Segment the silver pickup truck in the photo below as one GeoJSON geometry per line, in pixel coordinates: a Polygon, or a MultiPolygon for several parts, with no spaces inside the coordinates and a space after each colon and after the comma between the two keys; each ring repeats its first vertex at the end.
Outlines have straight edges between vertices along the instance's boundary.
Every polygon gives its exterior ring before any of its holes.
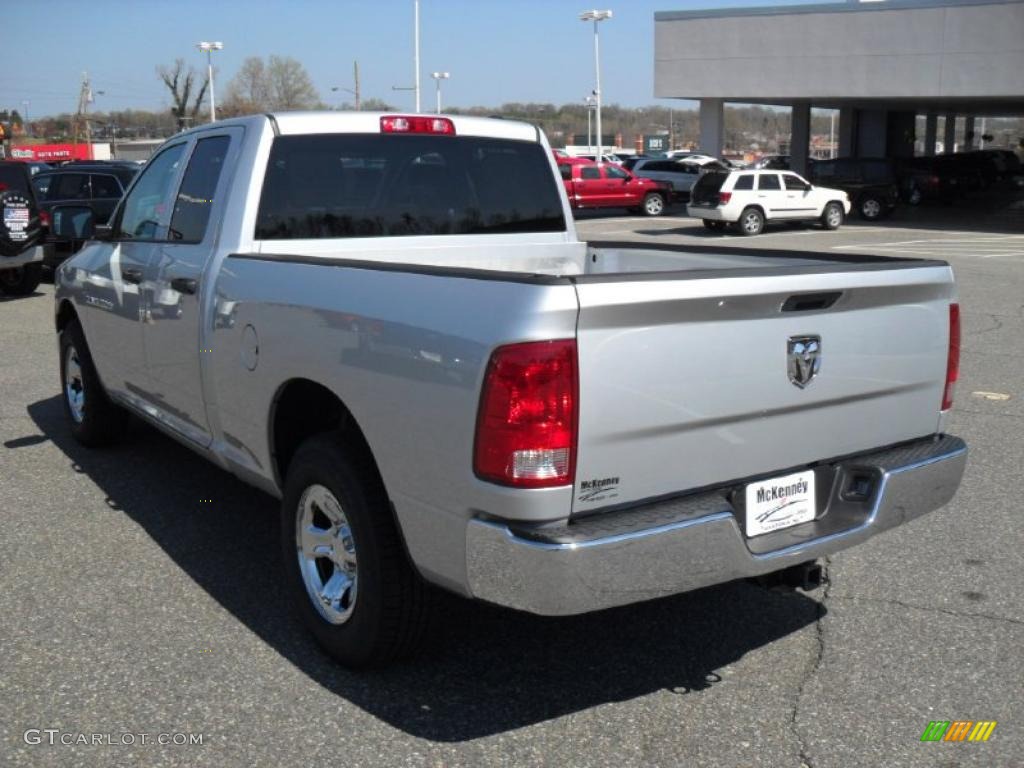
{"type": "Polygon", "coordinates": [[[415,649],[427,624],[434,587],[540,614],[575,614],[794,568],[933,510],[952,499],[965,467],[966,445],[943,431],[958,371],[959,313],[950,266],[940,261],[720,250],[715,252],[580,242],[546,137],[532,125],[497,119],[352,113],[292,113],[227,120],[178,135],[162,146],[135,180],[107,227],[93,227],[87,209],[55,209],[56,233],[94,239],[57,274],[56,313],[63,398],[70,430],[86,446],[111,442],[130,411],[237,476],[282,499],[281,536],[285,572],[300,615],[324,647],[348,665],[380,664],[415,649]]]}

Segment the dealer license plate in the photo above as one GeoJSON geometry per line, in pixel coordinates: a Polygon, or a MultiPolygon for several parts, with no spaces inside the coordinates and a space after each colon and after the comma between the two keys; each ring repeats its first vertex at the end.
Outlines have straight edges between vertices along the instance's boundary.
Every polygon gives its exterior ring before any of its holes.
{"type": "Polygon", "coordinates": [[[815,496],[815,472],[807,471],[764,480],[747,485],[745,493],[745,532],[749,538],[797,525],[814,519],[816,515],[815,496]]]}

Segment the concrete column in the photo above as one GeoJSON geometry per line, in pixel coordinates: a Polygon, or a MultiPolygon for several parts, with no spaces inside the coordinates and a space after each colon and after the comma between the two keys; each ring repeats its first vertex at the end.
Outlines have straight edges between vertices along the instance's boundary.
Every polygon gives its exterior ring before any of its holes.
{"type": "Polygon", "coordinates": [[[855,157],[857,114],[857,110],[852,107],[844,107],[839,110],[838,143],[838,157],[855,157]]]}
{"type": "Polygon", "coordinates": [[[955,114],[947,114],[945,118],[944,135],[944,153],[948,154],[954,151],[956,136],[956,122],[957,118],[955,114]]]}
{"type": "Polygon", "coordinates": [[[810,138],[810,101],[801,100],[794,102],[791,113],[790,168],[800,174],[806,174],[808,169],[808,162],[810,138]]]}
{"type": "Polygon", "coordinates": [[[937,130],[937,115],[933,114],[927,114],[926,116],[923,154],[926,156],[934,156],[936,152],[937,130]]]}
{"type": "Polygon", "coordinates": [[[716,98],[706,98],[700,100],[699,115],[700,130],[699,141],[699,148],[701,152],[716,157],[720,157],[722,153],[724,136],[724,100],[716,98]]]}
{"type": "Polygon", "coordinates": [[[965,117],[964,134],[964,150],[969,150],[977,146],[977,137],[973,135],[975,131],[975,118],[972,116],[965,117]]]}

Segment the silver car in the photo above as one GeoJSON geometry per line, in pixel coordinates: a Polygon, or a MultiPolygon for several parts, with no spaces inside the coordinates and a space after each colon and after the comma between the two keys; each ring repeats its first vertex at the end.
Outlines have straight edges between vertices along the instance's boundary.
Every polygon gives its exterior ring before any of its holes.
{"type": "Polygon", "coordinates": [[[644,158],[636,162],[631,169],[635,176],[670,183],[672,187],[673,197],[677,200],[689,201],[691,188],[705,171],[712,170],[724,170],[725,166],[717,161],[713,161],[702,165],[694,162],[655,158],[644,158]]]}

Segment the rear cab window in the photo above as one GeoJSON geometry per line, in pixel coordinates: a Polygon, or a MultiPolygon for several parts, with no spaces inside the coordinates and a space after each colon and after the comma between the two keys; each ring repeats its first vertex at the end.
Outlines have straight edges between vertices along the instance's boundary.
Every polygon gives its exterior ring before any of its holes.
{"type": "Polygon", "coordinates": [[[29,176],[26,169],[14,164],[6,165],[0,164],[0,192],[9,191],[19,192],[25,194],[30,191],[29,182],[29,176]]]}
{"type": "Polygon", "coordinates": [[[566,227],[559,189],[544,148],[539,143],[479,137],[361,134],[304,134],[274,138],[258,209],[255,237],[260,240],[339,238],[564,231],[566,227]]]}

